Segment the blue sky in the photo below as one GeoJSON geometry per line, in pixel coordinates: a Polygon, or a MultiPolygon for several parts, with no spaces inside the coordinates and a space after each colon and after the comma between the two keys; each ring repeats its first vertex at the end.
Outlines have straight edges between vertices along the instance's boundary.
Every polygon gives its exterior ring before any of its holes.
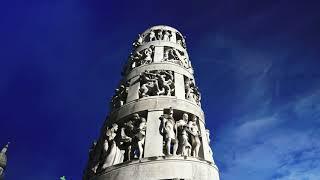
{"type": "Polygon", "coordinates": [[[0,145],[4,145],[9,139],[12,143],[8,155],[7,180],[57,179],[64,174],[69,179],[80,179],[86,161],[89,145],[98,136],[100,128],[108,111],[107,105],[120,79],[121,68],[131,50],[131,44],[138,34],[153,25],[164,24],[178,28],[187,38],[187,44],[190,58],[195,70],[196,80],[202,94],[202,104],[206,115],[207,127],[212,131],[212,146],[215,160],[220,169],[220,175],[223,180],[245,179],[250,180],[318,180],[320,176],[320,74],[318,68],[320,64],[320,23],[319,2],[314,1],[282,0],[268,0],[255,1],[251,0],[191,1],[84,1],[69,0],[61,1],[31,1],[3,1],[0,10],[0,126],[1,130],[0,145]]]}

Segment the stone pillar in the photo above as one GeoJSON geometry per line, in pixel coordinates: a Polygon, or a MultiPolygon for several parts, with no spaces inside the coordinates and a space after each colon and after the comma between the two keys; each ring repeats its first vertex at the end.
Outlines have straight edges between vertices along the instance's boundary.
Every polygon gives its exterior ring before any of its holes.
{"type": "Polygon", "coordinates": [[[156,46],[154,52],[154,61],[155,63],[160,62],[162,61],[164,53],[164,47],[162,46],[156,46]]]}
{"type": "Polygon", "coordinates": [[[148,157],[161,156],[163,155],[163,137],[160,133],[159,127],[160,127],[161,120],[159,119],[162,114],[163,114],[163,110],[158,110],[156,111],[148,111],[147,124],[146,136],[145,143],[145,152],[144,157],[148,157]]]}
{"type": "Polygon", "coordinates": [[[138,92],[140,88],[140,84],[139,80],[140,76],[137,76],[133,78],[130,81],[130,85],[128,93],[127,100],[126,102],[130,102],[134,100],[139,99],[139,92],[138,92]]]}
{"type": "Polygon", "coordinates": [[[185,90],[184,75],[180,74],[176,72],[174,73],[175,83],[175,96],[179,99],[185,99],[185,90]]]}

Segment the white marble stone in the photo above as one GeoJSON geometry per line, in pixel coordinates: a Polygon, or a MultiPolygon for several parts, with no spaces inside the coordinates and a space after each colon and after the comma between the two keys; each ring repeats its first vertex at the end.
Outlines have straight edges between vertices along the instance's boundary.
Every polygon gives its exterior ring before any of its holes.
{"type": "Polygon", "coordinates": [[[144,157],[147,158],[147,157],[162,156],[163,154],[163,137],[160,133],[159,129],[160,123],[161,122],[159,118],[163,113],[163,110],[158,110],[156,111],[148,111],[147,124],[146,136],[145,145],[145,152],[144,157]]]}
{"type": "MultiPolygon", "coordinates": [[[[94,171],[88,168],[85,172],[92,172],[84,174],[84,180],[171,180],[175,179],[192,180],[219,180],[219,171],[214,162],[205,125],[205,116],[200,104],[200,95],[195,102],[186,96],[185,78],[195,80],[187,51],[184,36],[177,30],[168,26],[159,25],[150,28],[143,32],[133,44],[130,60],[136,63],[128,62],[129,66],[123,76],[122,82],[129,82],[125,101],[112,109],[107,120],[103,125],[97,145],[92,149],[90,157],[97,157],[99,163],[94,171]],[[114,130],[111,138],[109,131],[116,124],[120,127],[114,130]]],[[[193,81],[192,88],[200,94],[195,82],[193,81]]]]}
{"type": "Polygon", "coordinates": [[[137,80],[139,80],[139,76],[137,76],[133,78],[130,81],[130,85],[127,98],[127,102],[126,100],[127,103],[137,99],[139,99],[139,97],[138,92],[140,88],[140,82],[137,80]]]}
{"type": "Polygon", "coordinates": [[[179,99],[185,99],[185,92],[184,83],[185,85],[184,80],[184,75],[182,74],[178,74],[180,73],[175,72],[174,77],[175,75],[175,96],[179,99]]]}

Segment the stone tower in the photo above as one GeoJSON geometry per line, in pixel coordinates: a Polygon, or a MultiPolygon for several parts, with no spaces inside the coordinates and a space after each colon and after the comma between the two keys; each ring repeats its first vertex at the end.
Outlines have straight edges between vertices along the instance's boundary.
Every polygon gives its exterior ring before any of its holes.
{"type": "Polygon", "coordinates": [[[123,78],[110,102],[111,110],[101,130],[101,134],[98,141],[94,142],[89,152],[89,160],[83,178],[87,180],[172,180],[219,180],[219,171],[213,160],[210,144],[209,132],[205,127],[205,118],[201,106],[201,96],[195,81],[192,68],[187,51],[184,36],[176,29],[166,26],[154,26],[139,35],[137,40],[133,44],[133,50],[129,57],[128,61],[122,72],[123,78]]]}
{"type": "Polygon", "coordinates": [[[4,177],[4,172],[6,168],[7,162],[7,158],[6,153],[8,149],[9,143],[1,150],[0,155],[0,180],[2,180],[4,177]]]}

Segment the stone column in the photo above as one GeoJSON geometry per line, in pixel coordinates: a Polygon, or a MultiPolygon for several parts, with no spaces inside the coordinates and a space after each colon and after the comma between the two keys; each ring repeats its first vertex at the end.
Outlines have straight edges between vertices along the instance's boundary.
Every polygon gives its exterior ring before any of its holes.
{"type": "Polygon", "coordinates": [[[176,72],[174,73],[175,83],[175,96],[179,99],[185,99],[185,92],[184,83],[185,85],[184,79],[184,75],[180,74],[176,72]]]}
{"type": "Polygon", "coordinates": [[[139,80],[140,76],[137,76],[133,78],[130,81],[130,85],[128,93],[127,100],[126,102],[129,102],[134,100],[139,99],[139,92],[138,92],[140,88],[140,84],[139,80]]]}
{"type": "Polygon", "coordinates": [[[161,120],[159,119],[162,114],[163,114],[163,110],[157,110],[153,111],[148,111],[147,120],[147,126],[145,144],[145,152],[144,157],[162,156],[163,154],[163,137],[160,133],[159,127],[160,127],[161,120]]]}
{"type": "Polygon", "coordinates": [[[158,63],[156,62],[161,62],[163,58],[164,52],[164,47],[162,46],[156,46],[154,52],[154,61],[152,62],[158,63]]]}

